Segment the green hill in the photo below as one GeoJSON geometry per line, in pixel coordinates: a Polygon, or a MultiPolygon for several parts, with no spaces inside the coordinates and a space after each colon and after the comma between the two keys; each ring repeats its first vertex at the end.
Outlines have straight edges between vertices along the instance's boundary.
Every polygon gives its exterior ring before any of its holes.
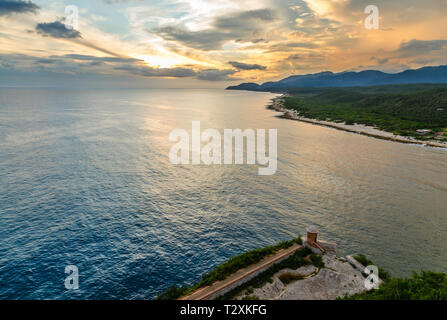
{"type": "Polygon", "coordinates": [[[297,110],[301,116],[312,119],[345,122],[349,124],[357,123],[371,126],[403,136],[412,136],[422,139],[433,138],[434,135],[420,136],[415,131],[419,129],[429,129],[434,132],[442,132],[447,130],[447,86],[437,85],[401,85],[399,86],[387,86],[354,88],[302,89],[298,88],[289,91],[290,96],[284,97],[284,106],[289,109],[297,110]]]}

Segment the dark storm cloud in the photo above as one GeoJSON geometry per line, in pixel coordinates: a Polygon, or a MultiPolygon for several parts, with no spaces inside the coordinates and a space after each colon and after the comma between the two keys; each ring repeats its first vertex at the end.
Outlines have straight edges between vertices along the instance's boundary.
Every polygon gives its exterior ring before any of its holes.
{"type": "Polygon", "coordinates": [[[58,21],[47,23],[40,23],[36,25],[35,29],[40,35],[47,36],[59,39],[75,39],[82,38],[81,34],[79,31],[72,29],[71,30],[66,28],[64,23],[58,21]]]}
{"type": "Polygon", "coordinates": [[[198,49],[207,50],[213,50],[220,49],[224,43],[231,40],[244,41],[258,41],[260,34],[268,24],[277,20],[276,13],[273,9],[259,9],[240,12],[230,15],[218,17],[213,23],[210,29],[198,31],[189,31],[183,27],[173,26],[166,26],[152,31],[167,40],[177,41],[187,46],[198,49]]]}
{"type": "Polygon", "coordinates": [[[40,8],[40,7],[30,1],[26,1],[16,0],[17,1],[9,0],[1,0],[0,3],[0,16],[11,15],[9,14],[28,13],[36,13],[40,8]]]}
{"type": "Polygon", "coordinates": [[[235,68],[241,70],[266,70],[267,68],[268,67],[264,66],[257,64],[248,64],[240,62],[234,61],[230,61],[229,64],[235,68]]]}

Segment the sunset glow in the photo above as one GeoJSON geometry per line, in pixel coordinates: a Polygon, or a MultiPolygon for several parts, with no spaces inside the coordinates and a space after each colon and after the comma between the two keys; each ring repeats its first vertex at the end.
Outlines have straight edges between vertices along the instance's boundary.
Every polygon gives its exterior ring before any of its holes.
{"type": "Polygon", "coordinates": [[[205,81],[238,82],[242,80],[260,82],[279,79],[292,74],[303,74],[316,72],[375,69],[390,72],[397,72],[405,69],[446,63],[447,43],[447,31],[444,27],[447,1],[443,0],[375,1],[380,13],[380,29],[368,30],[365,25],[367,1],[337,0],[251,1],[220,0],[116,1],[109,0],[77,1],[75,6],[78,10],[78,28],[69,31],[64,26],[71,13],[66,11],[71,2],[38,0],[32,2],[7,0],[17,7],[4,7],[0,13],[0,67],[3,73],[13,72],[26,74],[43,70],[50,73],[75,72],[84,76],[95,74],[113,76],[117,74],[153,81],[163,78],[169,78],[205,81]]]}

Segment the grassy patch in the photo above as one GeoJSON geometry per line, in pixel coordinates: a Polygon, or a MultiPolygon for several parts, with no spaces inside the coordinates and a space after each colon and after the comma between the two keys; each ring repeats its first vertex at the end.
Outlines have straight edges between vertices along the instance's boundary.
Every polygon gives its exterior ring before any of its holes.
{"type": "Polygon", "coordinates": [[[304,277],[303,275],[287,272],[282,274],[278,277],[280,279],[282,283],[286,285],[290,283],[298,280],[302,280],[304,277]]]}
{"type": "Polygon", "coordinates": [[[233,273],[241,269],[249,266],[258,262],[267,256],[273,254],[282,249],[288,248],[295,244],[302,244],[301,238],[298,238],[287,241],[281,242],[273,246],[269,246],[261,249],[257,249],[246,252],[231,258],[226,262],[220,265],[208,273],[202,276],[202,280],[198,283],[189,287],[183,286],[181,287],[173,286],[169,288],[164,292],[157,296],[156,300],[173,300],[190,293],[202,287],[208,286],[217,281],[223,280],[233,273]]]}
{"type": "Polygon", "coordinates": [[[362,254],[358,254],[360,255],[353,256],[355,260],[356,260],[364,266],[372,265],[375,264],[364,255],[362,254]]]}

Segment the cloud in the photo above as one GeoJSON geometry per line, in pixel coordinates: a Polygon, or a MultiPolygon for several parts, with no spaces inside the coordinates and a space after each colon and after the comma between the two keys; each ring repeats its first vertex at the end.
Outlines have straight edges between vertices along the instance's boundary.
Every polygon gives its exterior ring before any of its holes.
{"type": "Polygon", "coordinates": [[[223,44],[232,38],[232,36],[228,34],[224,34],[218,31],[212,30],[208,30],[193,32],[177,27],[170,26],[157,29],[156,33],[166,40],[177,41],[181,43],[186,46],[198,49],[207,50],[219,49],[223,44]]]}
{"type": "Polygon", "coordinates": [[[396,52],[402,57],[406,57],[415,56],[419,55],[426,54],[433,51],[441,50],[447,47],[447,40],[427,40],[429,41],[422,40],[418,40],[414,39],[406,42],[402,42],[396,52]]]}
{"type": "Polygon", "coordinates": [[[413,68],[422,64],[445,64],[447,55],[447,34],[442,27],[443,20],[439,18],[446,13],[447,0],[399,0],[395,1],[379,0],[372,3],[368,0],[293,0],[289,1],[253,0],[170,0],[159,2],[150,0],[102,0],[95,2],[101,6],[101,15],[95,10],[93,2],[84,2],[82,28],[78,31],[65,29],[64,20],[53,18],[63,13],[63,6],[52,6],[41,0],[0,0],[0,21],[9,23],[0,32],[0,47],[3,53],[19,53],[39,55],[40,61],[19,59],[19,63],[3,62],[20,70],[20,62],[24,62],[28,69],[74,72],[94,72],[124,77],[132,74],[140,81],[152,81],[141,77],[188,77],[187,82],[199,79],[212,80],[227,80],[246,75],[250,81],[265,81],[274,80],[296,73],[313,73],[326,70],[340,71],[361,66],[368,68],[377,67],[381,69],[400,68],[403,64],[413,68]],[[380,11],[380,30],[367,30],[364,26],[366,4],[376,4],[380,11]],[[44,19],[36,17],[29,13],[38,11],[44,19]],[[16,18],[13,13],[28,12],[16,18]],[[12,13],[12,19],[4,15],[12,13]],[[131,57],[139,57],[149,63],[131,57]],[[160,70],[157,65],[167,67],[160,70]],[[121,12],[116,15],[117,6],[121,12]]]}
{"type": "Polygon", "coordinates": [[[115,4],[128,3],[134,1],[139,1],[141,2],[145,0],[103,0],[104,3],[109,4],[115,4]]]}
{"type": "Polygon", "coordinates": [[[79,31],[72,29],[67,29],[63,23],[59,21],[47,23],[40,23],[36,25],[35,29],[40,35],[47,36],[59,39],[71,39],[82,38],[81,34],[79,31]]]}
{"type": "Polygon", "coordinates": [[[177,41],[189,47],[204,50],[215,50],[219,49],[227,42],[232,40],[240,42],[255,41],[259,41],[260,36],[266,27],[271,23],[277,20],[276,13],[273,9],[258,9],[239,12],[222,16],[216,18],[208,29],[196,31],[191,31],[182,26],[167,26],[156,29],[152,31],[166,40],[177,41]]]}
{"type": "Polygon", "coordinates": [[[36,13],[40,8],[39,6],[30,1],[14,0],[3,0],[1,1],[0,2],[0,16],[11,15],[9,14],[28,13],[36,13]]]}
{"type": "Polygon", "coordinates": [[[87,74],[97,73],[121,76],[123,71],[127,75],[150,77],[166,77],[175,78],[194,77],[197,73],[191,68],[180,67],[170,68],[157,68],[148,66],[139,59],[110,57],[111,56],[101,57],[74,54],[56,55],[44,58],[19,54],[0,54],[0,67],[6,69],[13,69],[19,72],[40,72],[43,70],[54,73],[87,74]]]}
{"type": "Polygon", "coordinates": [[[413,39],[408,41],[404,41],[400,43],[397,49],[390,51],[380,50],[377,52],[377,56],[375,55],[370,58],[370,61],[375,61],[377,65],[388,65],[392,64],[396,65],[399,64],[402,70],[403,66],[407,68],[415,67],[413,65],[445,64],[445,57],[447,53],[447,40],[421,40],[413,39]]]}
{"type": "Polygon", "coordinates": [[[87,55],[73,54],[67,54],[62,57],[76,60],[91,61],[108,62],[123,63],[129,62],[131,63],[136,62],[140,62],[143,60],[133,59],[135,58],[114,57],[99,57],[87,55]]]}
{"type": "Polygon", "coordinates": [[[233,78],[227,77],[237,72],[234,70],[226,69],[222,70],[214,69],[206,69],[208,70],[204,70],[197,73],[197,78],[201,80],[214,81],[215,81],[236,80],[233,78]]]}
{"type": "Polygon", "coordinates": [[[315,43],[311,42],[286,42],[284,41],[280,43],[263,45],[258,46],[266,51],[263,52],[267,53],[284,52],[294,52],[298,49],[314,49],[319,47],[319,45],[315,43]]]}
{"type": "Polygon", "coordinates": [[[35,61],[35,63],[40,64],[52,64],[57,62],[57,60],[52,59],[48,59],[42,58],[44,59],[39,59],[35,61]]]}
{"type": "Polygon", "coordinates": [[[240,62],[232,61],[229,62],[229,64],[235,68],[241,70],[266,70],[267,68],[268,67],[264,66],[257,64],[248,64],[240,62]]]}
{"type": "Polygon", "coordinates": [[[375,57],[374,56],[370,58],[371,61],[375,61],[380,65],[387,64],[385,63],[389,62],[390,58],[386,57],[385,58],[381,58],[375,57]]]}
{"type": "Polygon", "coordinates": [[[100,57],[87,55],[73,54],[67,54],[59,58],[70,59],[77,61],[88,61],[90,66],[102,66],[104,63],[112,65],[114,70],[125,71],[131,74],[147,77],[174,77],[178,78],[183,77],[191,77],[197,74],[193,69],[180,67],[172,68],[155,68],[145,65],[143,61],[138,59],[121,57],[100,57]]]}
{"type": "Polygon", "coordinates": [[[312,52],[308,53],[294,54],[288,56],[285,60],[293,61],[296,60],[301,60],[308,61],[313,60],[324,59],[325,57],[325,55],[321,53],[317,53],[312,52]]]}
{"type": "Polygon", "coordinates": [[[124,65],[113,68],[116,70],[126,71],[132,74],[147,77],[173,77],[177,78],[182,77],[191,77],[197,74],[195,71],[191,69],[178,67],[176,68],[154,68],[146,66],[140,65],[124,65]]]}
{"type": "Polygon", "coordinates": [[[90,17],[93,21],[98,22],[103,22],[107,21],[107,18],[103,16],[94,14],[92,14],[94,13],[90,14],[90,17]]]}
{"type": "Polygon", "coordinates": [[[281,71],[285,71],[289,73],[305,73],[303,72],[312,73],[319,72],[323,68],[325,68],[326,62],[326,55],[321,52],[302,52],[289,55],[272,66],[275,70],[281,71]]]}
{"type": "Polygon", "coordinates": [[[69,40],[86,47],[92,49],[99,51],[103,53],[117,57],[123,57],[123,55],[104,48],[84,39],[83,38],[80,32],[74,29],[66,29],[65,24],[60,21],[54,21],[56,22],[44,23],[40,23],[36,25],[35,30],[40,34],[45,37],[51,37],[56,39],[60,39],[69,40]]]}
{"type": "Polygon", "coordinates": [[[233,15],[230,15],[219,17],[215,20],[214,25],[217,28],[221,30],[243,30],[245,29],[252,30],[252,23],[268,23],[276,20],[277,19],[275,10],[270,9],[266,8],[264,9],[252,10],[239,12],[233,15]]]}
{"type": "Polygon", "coordinates": [[[34,72],[39,71],[42,66],[52,67],[60,60],[51,58],[36,57],[23,54],[16,54],[12,53],[10,54],[0,54],[0,68],[7,69],[15,71],[30,71],[34,72]]]}
{"type": "Polygon", "coordinates": [[[148,78],[196,78],[202,80],[213,81],[234,80],[236,79],[227,77],[238,71],[228,69],[220,70],[216,69],[194,70],[194,66],[184,66],[169,68],[161,68],[148,66],[143,60],[128,58],[122,58],[110,56],[101,57],[88,55],[75,54],[55,55],[43,58],[21,54],[0,54],[0,69],[16,72],[49,72],[53,74],[70,74],[87,75],[98,74],[114,76],[118,78],[122,76],[136,76],[148,78]]]}
{"type": "Polygon", "coordinates": [[[445,14],[446,0],[397,0],[397,1],[383,0],[303,0],[306,4],[317,16],[339,21],[345,25],[356,26],[359,21],[363,22],[367,15],[363,12],[368,5],[374,5],[378,7],[380,20],[380,31],[401,29],[401,33],[405,34],[406,26],[413,25],[420,29],[419,21],[426,25],[424,28],[426,34],[430,32],[427,27],[431,23],[433,19],[444,19],[445,14]]]}

